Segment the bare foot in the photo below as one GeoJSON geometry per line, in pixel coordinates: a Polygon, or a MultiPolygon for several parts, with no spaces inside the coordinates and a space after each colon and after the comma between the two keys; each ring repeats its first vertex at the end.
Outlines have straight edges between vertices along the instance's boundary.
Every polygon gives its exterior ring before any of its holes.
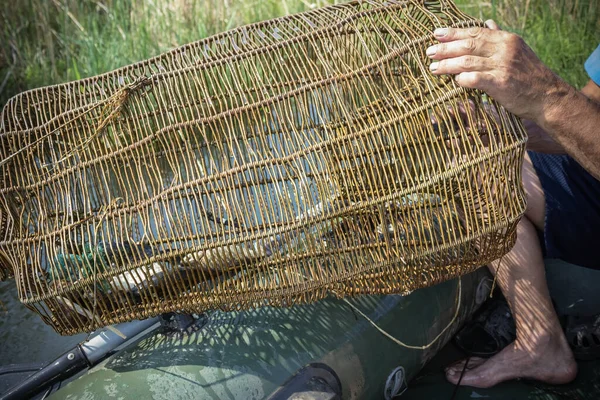
{"type": "MultiPolygon", "coordinates": [[[[486,359],[475,357],[471,358],[460,383],[462,385],[483,388],[491,387],[501,382],[517,378],[529,378],[552,384],[565,384],[575,379],[577,372],[577,366],[572,353],[561,331],[559,338],[536,341],[545,343],[543,345],[529,346],[520,344],[518,339],[490,359],[486,359]]],[[[446,377],[452,384],[457,384],[464,367],[466,360],[462,360],[452,365],[446,369],[446,377]]]]}

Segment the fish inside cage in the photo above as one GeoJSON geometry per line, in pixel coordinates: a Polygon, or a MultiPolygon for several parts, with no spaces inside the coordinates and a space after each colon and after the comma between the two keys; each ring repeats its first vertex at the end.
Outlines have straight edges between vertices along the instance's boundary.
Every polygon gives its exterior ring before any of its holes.
{"type": "Polygon", "coordinates": [[[434,40],[431,33],[436,26],[482,26],[482,22],[464,15],[449,1],[354,1],[235,29],[103,75],[23,93],[10,100],[2,112],[0,191],[6,216],[0,248],[0,273],[14,273],[21,300],[61,333],[72,334],[110,324],[174,311],[199,312],[211,309],[232,310],[266,305],[285,306],[336,296],[376,293],[404,293],[473,271],[507,252],[515,241],[515,228],[525,206],[520,170],[526,138],[521,122],[481,92],[457,86],[451,78],[430,75],[425,50],[434,40]]]}

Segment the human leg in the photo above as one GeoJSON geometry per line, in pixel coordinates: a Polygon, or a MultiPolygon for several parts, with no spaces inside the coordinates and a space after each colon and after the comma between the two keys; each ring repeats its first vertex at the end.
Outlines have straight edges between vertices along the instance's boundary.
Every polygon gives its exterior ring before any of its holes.
{"type": "MultiPolygon", "coordinates": [[[[542,253],[536,230],[536,225],[542,230],[544,222],[544,195],[529,157],[526,157],[523,168],[524,185],[528,199],[528,208],[517,229],[517,242],[511,251],[501,259],[502,264],[498,270],[497,281],[512,310],[517,329],[517,340],[489,360],[477,358],[471,360],[461,381],[462,385],[481,387],[489,387],[506,380],[522,377],[535,379],[554,384],[566,383],[574,379],[578,369],[551,302],[546,282],[542,253]]],[[[456,384],[460,377],[465,360],[447,368],[446,375],[448,380],[456,384]]],[[[495,261],[489,268],[495,273],[500,261],[495,261]]]]}

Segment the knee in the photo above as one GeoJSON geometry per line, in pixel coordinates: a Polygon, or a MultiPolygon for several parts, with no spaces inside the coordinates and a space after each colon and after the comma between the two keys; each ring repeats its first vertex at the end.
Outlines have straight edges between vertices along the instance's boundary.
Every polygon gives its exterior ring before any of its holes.
{"type": "Polygon", "coordinates": [[[522,172],[523,182],[527,203],[525,214],[537,229],[543,230],[545,215],[545,195],[539,178],[529,156],[526,154],[524,159],[522,172]]]}

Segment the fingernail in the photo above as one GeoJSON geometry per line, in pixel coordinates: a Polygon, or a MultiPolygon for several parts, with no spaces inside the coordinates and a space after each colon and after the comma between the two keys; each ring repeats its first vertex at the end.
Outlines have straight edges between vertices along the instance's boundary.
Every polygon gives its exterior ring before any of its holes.
{"type": "Polygon", "coordinates": [[[451,367],[447,372],[447,374],[452,376],[453,374],[454,376],[455,372],[451,367]]]}
{"type": "Polygon", "coordinates": [[[431,46],[426,49],[426,55],[431,57],[431,56],[435,55],[437,50],[437,46],[431,46]]]}
{"type": "Polygon", "coordinates": [[[438,68],[439,62],[434,62],[432,63],[431,63],[429,67],[432,72],[436,71],[438,68]]]}
{"type": "Polygon", "coordinates": [[[442,37],[446,36],[448,32],[448,28],[438,28],[434,30],[434,36],[437,37],[442,37]]]}

